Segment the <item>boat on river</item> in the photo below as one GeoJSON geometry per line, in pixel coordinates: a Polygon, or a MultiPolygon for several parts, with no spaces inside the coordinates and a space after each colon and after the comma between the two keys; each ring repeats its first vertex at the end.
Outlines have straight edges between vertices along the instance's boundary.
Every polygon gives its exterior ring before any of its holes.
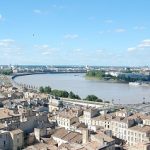
{"type": "Polygon", "coordinates": [[[139,82],[129,82],[129,85],[134,86],[138,86],[142,84],[139,82]]]}
{"type": "Polygon", "coordinates": [[[134,86],[143,86],[147,87],[150,86],[150,83],[148,82],[129,82],[129,85],[134,86]]]}

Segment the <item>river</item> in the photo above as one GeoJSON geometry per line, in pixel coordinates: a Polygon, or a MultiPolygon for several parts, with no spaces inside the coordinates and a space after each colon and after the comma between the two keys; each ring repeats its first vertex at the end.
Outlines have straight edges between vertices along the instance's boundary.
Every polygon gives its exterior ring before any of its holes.
{"type": "Polygon", "coordinates": [[[150,87],[146,87],[138,86],[139,87],[131,86],[127,85],[129,84],[121,83],[114,83],[104,82],[97,80],[89,80],[85,78],[85,74],[63,73],[61,74],[48,74],[20,76],[15,78],[14,80],[18,83],[31,85],[39,87],[42,86],[51,86],[52,89],[59,89],[63,90],[72,91],[77,94],[82,98],[86,98],[85,97],[90,94],[93,94],[104,100],[107,100],[112,101],[112,99],[113,99],[115,103],[138,103],[143,101],[144,99],[146,102],[150,102],[150,87]]]}

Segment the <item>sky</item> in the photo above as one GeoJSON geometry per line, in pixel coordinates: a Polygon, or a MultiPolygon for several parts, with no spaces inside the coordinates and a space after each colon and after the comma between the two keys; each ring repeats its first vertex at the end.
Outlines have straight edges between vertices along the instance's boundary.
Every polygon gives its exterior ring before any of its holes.
{"type": "Polygon", "coordinates": [[[75,0],[4,0],[0,0],[0,64],[25,65],[84,65],[117,66],[150,66],[150,0],[75,0]]]}

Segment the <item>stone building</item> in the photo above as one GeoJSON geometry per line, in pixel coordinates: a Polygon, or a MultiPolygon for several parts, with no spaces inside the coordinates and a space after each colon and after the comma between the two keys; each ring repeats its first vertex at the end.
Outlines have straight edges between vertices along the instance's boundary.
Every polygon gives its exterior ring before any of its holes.
{"type": "Polygon", "coordinates": [[[23,148],[24,144],[24,140],[23,131],[19,129],[15,130],[9,131],[2,131],[1,129],[0,134],[0,149],[5,150],[18,150],[23,148]]]}

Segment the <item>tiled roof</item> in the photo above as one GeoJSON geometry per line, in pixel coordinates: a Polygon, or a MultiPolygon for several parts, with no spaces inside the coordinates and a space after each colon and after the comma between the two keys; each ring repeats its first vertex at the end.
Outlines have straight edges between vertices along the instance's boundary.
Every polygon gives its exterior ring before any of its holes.
{"type": "Polygon", "coordinates": [[[150,133],[150,126],[146,125],[142,126],[139,125],[131,127],[128,129],[140,132],[150,133]]]}

